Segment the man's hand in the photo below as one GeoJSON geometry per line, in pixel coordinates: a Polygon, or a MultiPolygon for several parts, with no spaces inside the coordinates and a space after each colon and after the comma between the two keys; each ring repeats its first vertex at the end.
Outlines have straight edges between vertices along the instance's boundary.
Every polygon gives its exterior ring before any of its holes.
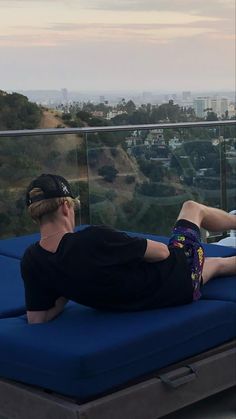
{"type": "Polygon", "coordinates": [[[48,310],[36,311],[27,311],[27,316],[28,322],[29,324],[44,323],[49,321],[53,319],[59,315],[63,310],[65,305],[68,301],[67,299],[63,297],[59,297],[56,301],[54,306],[48,310]]]}
{"type": "Polygon", "coordinates": [[[156,242],[151,240],[147,240],[147,246],[144,258],[147,262],[153,263],[154,262],[158,262],[164,260],[168,258],[170,254],[168,247],[168,246],[160,242],[156,242]]]}

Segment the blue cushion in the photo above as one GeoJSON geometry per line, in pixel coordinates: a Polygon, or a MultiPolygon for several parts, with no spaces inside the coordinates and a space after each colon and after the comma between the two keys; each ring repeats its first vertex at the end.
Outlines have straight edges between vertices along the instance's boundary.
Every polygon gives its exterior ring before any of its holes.
{"type": "Polygon", "coordinates": [[[25,312],[24,290],[20,272],[20,261],[16,259],[3,256],[0,255],[0,318],[19,315],[25,312]]]}
{"type": "Polygon", "coordinates": [[[218,245],[216,244],[204,244],[203,246],[205,250],[205,256],[208,257],[227,257],[231,256],[236,255],[236,248],[218,245]]]}
{"type": "Polygon", "coordinates": [[[215,278],[208,282],[202,289],[202,298],[205,299],[213,299],[218,300],[231,301],[236,303],[236,276],[233,276],[229,277],[215,278]]]}
{"type": "MultiPolygon", "coordinates": [[[[202,298],[207,299],[215,299],[220,300],[231,301],[236,302],[236,276],[232,277],[215,278],[209,281],[202,289],[202,298]]],[[[207,257],[226,257],[236,255],[236,249],[231,247],[227,247],[213,244],[215,245],[204,245],[205,251],[207,257]]]]}
{"type": "Polygon", "coordinates": [[[236,304],[230,302],[201,300],[195,303],[174,308],[132,313],[107,313],[76,305],[66,308],[62,315],[53,321],[46,324],[27,325],[25,316],[0,320],[0,376],[49,389],[82,400],[95,397],[114,388],[151,372],[209,349],[236,337],[235,322],[236,304]]]}
{"type": "Polygon", "coordinates": [[[165,236],[161,236],[154,234],[146,233],[126,232],[129,236],[134,237],[139,237],[144,238],[155,241],[159,241],[165,244],[168,244],[169,240],[169,238],[165,236]]]}
{"type": "Polygon", "coordinates": [[[39,240],[40,234],[39,236],[39,232],[34,234],[16,237],[5,239],[1,239],[0,242],[0,254],[20,259],[23,255],[26,248],[33,243],[39,240]]]}

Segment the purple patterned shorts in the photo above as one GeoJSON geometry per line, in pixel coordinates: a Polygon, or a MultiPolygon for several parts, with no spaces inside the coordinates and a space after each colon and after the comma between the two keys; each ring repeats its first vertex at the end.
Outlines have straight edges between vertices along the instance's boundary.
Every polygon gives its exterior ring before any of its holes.
{"type": "Polygon", "coordinates": [[[201,296],[200,287],[202,283],[202,271],[204,263],[204,250],[201,243],[200,230],[196,225],[188,221],[189,220],[178,220],[173,229],[171,237],[169,241],[169,246],[183,248],[185,253],[190,270],[193,288],[193,300],[198,300],[201,296]]]}

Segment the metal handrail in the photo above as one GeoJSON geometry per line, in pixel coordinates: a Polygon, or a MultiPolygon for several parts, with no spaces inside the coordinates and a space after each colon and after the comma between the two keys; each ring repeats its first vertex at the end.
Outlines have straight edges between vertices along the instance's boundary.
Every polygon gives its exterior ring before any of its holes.
{"type": "Polygon", "coordinates": [[[0,131],[0,137],[15,137],[28,136],[47,135],[70,134],[81,134],[102,132],[127,131],[142,130],[165,129],[173,129],[171,128],[179,129],[184,128],[211,127],[220,126],[218,127],[231,126],[236,125],[236,120],[229,120],[225,121],[213,121],[191,122],[169,123],[151,124],[131,125],[107,126],[75,128],[68,128],[36,129],[14,130],[0,131]]]}

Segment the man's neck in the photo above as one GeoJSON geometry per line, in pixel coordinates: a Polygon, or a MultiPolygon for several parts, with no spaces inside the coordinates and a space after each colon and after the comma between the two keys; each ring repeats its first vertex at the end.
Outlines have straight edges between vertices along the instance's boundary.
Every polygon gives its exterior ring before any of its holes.
{"type": "Polygon", "coordinates": [[[41,232],[40,246],[46,250],[55,253],[62,238],[66,233],[72,232],[70,229],[65,226],[57,225],[43,225],[45,226],[41,226],[41,229],[40,234],[41,232]]]}

